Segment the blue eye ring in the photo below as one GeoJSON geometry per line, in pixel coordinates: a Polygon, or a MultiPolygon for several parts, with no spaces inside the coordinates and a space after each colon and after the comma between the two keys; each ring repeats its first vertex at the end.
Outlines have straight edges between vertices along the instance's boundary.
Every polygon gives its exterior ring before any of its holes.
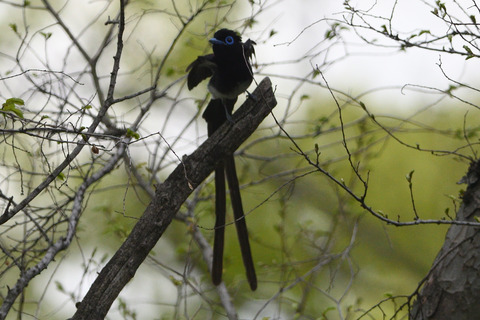
{"type": "Polygon", "coordinates": [[[232,45],[234,42],[234,38],[231,36],[227,36],[225,39],[225,43],[228,45],[232,45]]]}

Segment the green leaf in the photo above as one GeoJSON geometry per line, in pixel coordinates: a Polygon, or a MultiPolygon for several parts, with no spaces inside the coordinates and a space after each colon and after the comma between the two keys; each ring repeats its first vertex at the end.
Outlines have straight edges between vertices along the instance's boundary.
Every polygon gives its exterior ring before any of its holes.
{"type": "Polygon", "coordinates": [[[131,137],[137,139],[141,138],[140,137],[140,135],[139,134],[135,132],[130,129],[127,129],[127,137],[131,137]]]}
{"type": "Polygon", "coordinates": [[[184,283],[182,281],[177,279],[172,276],[170,276],[170,279],[172,283],[176,286],[180,286],[184,283]]]}
{"type": "Polygon", "coordinates": [[[471,49],[466,45],[463,46],[463,47],[467,53],[468,55],[466,59],[466,60],[470,59],[474,57],[474,55],[471,49]]]}
{"type": "Polygon", "coordinates": [[[23,119],[24,118],[23,113],[21,110],[16,107],[16,105],[24,105],[24,101],[22,99],[16,98],[8,98],[2,105],[2,111],[11,112],[12,112],[18,116],[18,117],[23,119]]]}
{"type": "Polygon", "coordinates": [[[62,172],[57,175],[57,179],[61,180],[62,181],[66,180],[65,179],[65,176],[62,172]]]}
{"type": "Polygon", "coordinates": [[[326,39],[330,40],[336,37],[338,33],[337,30],[341,30],[344,28],[340,27],[340,24],[338,23],[333,23],[330,27],[330,29],[326,31],[325,36],[326,39]]]}
{"type": "Polygon", "coordinates": [[[17,26],[15,23],[11,23],[10,25],[9,23],[9,27],[16,33],[18,33],[17,26]]]}
{"type": "Polygon", "coordinates": [[[18,98],[10,98],[6,100],[6,103],[13,103],[19,105],[24,105],[24,101],[22,99],[18,98]]]}
{"type": "Polygon", "coordinates": [[[383,33],[385,34],[389,34],[388,30],[386,26],[387,25],[382,25],[381,28],[383,33]]]}
{"type": "Polygon", "coordinates": [[[449,87],[446,91],[446,93],[450,95],[451,97],[452,95],[452,91],[453,91],[459,87],[454,85],[449,85],[449,87]]]}
{"type": "Polygon", "coordinates": [[[45,40],[48,40],[52,35],[52,33],[50,32],[46,33],[42,32],[39,33],[44,36],[45,40]]]}
{"type": "Polygon", "coordinates": [[[435,2],[437,3],[439,9],[444,12],[446,13],[447,10],[445,4],[439,1],[435,2]]]}
{"type": "Polygon", "coordinates": [[[65,293],[65,290],[63,286],[60,282],[56,281],[55,280],[55,284],[58,291],[59,290],[61,292],[65,293]]]}
{"type": "Polygon", "coordinates": [[[197,109],[201,109],[204,103],[204,100],[200,99],[195,99],[195,101],[194,101],[197,107],[197,109]]]}
{"type": "Polygon", "coordinates": [[[470,48],[466,45],[463,46],[463,47],[468,54],[472,55],[473,53],[470,48]]]}

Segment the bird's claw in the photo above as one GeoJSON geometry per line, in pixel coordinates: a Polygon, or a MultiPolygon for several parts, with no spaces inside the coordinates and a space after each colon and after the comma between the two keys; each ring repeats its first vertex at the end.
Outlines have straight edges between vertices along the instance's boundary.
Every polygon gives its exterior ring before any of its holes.
{"type": "Polygon", "coordinates": [[[256,102],[258,102],[258,98],[257,96],[253,94],[248,91],[246,91],[247,95],[247,98],[250,98],[256,102]]]}
{"type": "Polygon", "coordinates": [[[227,112],[226,113],[226,119],[229,123],[233,124],[235,123],[233,119],[231,114],[227,112]]]}

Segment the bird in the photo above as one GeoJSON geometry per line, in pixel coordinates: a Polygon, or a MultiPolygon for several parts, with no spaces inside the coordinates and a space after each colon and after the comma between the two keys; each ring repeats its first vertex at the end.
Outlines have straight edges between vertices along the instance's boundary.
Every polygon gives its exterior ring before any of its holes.
{"type": "MultiPolygon", "coordinates": [[[[207,121],[207,132],[209,137],[226,121],[233,123],[232,116],[233,109],[239,95],[245,92],[253,81],[252,67],[250,61],[255,52],[254,48],[255,42],[249,39],[243,43],[241,37],[237,32],[227,29],[219,29],[209,41],[212,45],[213,53],[198,57],[187,68],[187,86],[190,91],[204,80],[210,78],[207,87],[212,96],[202,116],[207,121]]],[[[216,286],[222,282],[226,206],[226,188],[225,177],[228,184],[240,248],[248,282],[252,291],[257,289],[257,280],[249,241],[248,232],[243,209],[238,180],[233,154],[229,154],[224,159],[220,159],[215,167],[215,225],[212,268],[212,281],[216,286]]]]}

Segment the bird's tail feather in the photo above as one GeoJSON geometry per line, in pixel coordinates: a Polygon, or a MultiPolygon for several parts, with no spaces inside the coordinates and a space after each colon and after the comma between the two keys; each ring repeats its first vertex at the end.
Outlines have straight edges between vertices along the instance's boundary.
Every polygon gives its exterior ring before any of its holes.
{"type": "Polygon", "coordinates": [[[232,155],[225,158],[225,169],[230,192],[230,196],[232,204],[237,232],[240,247],[248,281],[252,290],[257,289],[257,282],[255,270],[250,247],[246,222],[245,218],[240,194],[238,178],[236,172],[234,157],[232,155]]]}
{"type": "Polygon", "coordinates": [[[224,166],[223,161],[219,163],[215,169],[215,212],[216,218],[214,236],[213,258],[211,274],[212,272],[212,282],[216,285],[220,284],[222,280],[223,262],[224,240],[226,208],[226,199],[224,166]]]}

